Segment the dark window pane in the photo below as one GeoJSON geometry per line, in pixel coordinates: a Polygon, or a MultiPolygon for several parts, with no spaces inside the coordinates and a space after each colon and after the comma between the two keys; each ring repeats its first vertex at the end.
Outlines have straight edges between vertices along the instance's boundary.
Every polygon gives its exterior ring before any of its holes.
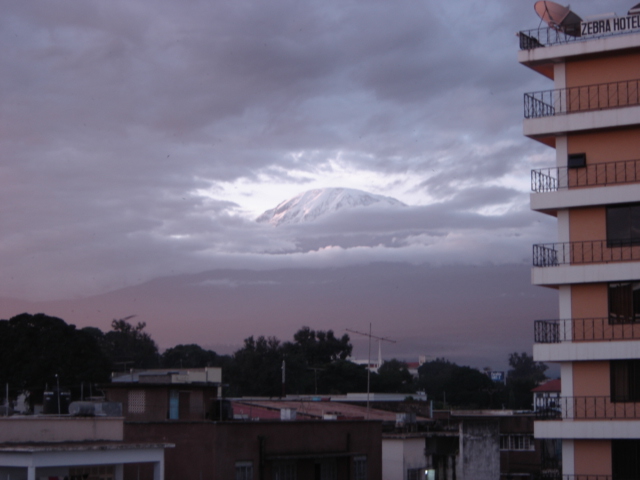
{"type": "Polygon", "coordinates": [[[640,401],[640,360],[623,360],[619,361],[610,361],[611,388],[611,402],[633,402],[640,401]]]}
{"type": "Polygon", "coordinates": [[[631,204],[622,206],[608,207],[606,211],[607,243],[608,247],[612,247],[633,244],[640,244],[640,204],[631,204]]]}
{"type": "Polygon", "coordinates": [[[633,287],[640,284],[624,283],[616,283],[614,284],[609,284],[609,320],[611,324],[630,323],[634,321],[634,314],[635,310],[634,305],[635,296],[633,287]]]}
{"type": "Polygon", "coordinates": [[[612,475],[613,480],[630,480],[640,478],[640,440],[612,440],[612,475]]]}

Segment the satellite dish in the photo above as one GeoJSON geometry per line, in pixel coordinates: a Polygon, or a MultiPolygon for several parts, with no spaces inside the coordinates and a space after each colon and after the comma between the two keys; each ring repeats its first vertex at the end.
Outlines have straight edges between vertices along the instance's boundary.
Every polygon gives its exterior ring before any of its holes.
{"type": "Polygon", "coordinates": [[[640,3],[633,7],[628,11],[628,15],[635,15],[640,14],[640,3]]]}
{"type": "Polygon", "coordinates": [[[551,28],[569,35],[577,37],[581,35],[580,26],[581,18],[567,7],[563,6],[551,1],[546,0],[542,0],[535,3],[534,8],[539,17],[548,24],[551,28]]]}

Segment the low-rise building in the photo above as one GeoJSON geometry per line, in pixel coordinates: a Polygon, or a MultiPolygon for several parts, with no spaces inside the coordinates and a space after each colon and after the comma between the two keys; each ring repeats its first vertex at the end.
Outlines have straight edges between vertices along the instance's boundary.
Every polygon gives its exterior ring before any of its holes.
{"type": "Polygon", "coordinates": [[[14,480],[58,479],[77,480],[123,480],[124,469],[125,465],[145,468],[151,473],[150,478],[157,480],[164,480],[164,449],[173,445],[163,442],[124,442],[123,418],[113,417],[48,416],[13,416],[0,418],[0,478],[14,480]]]}
{"type": "MultiPolygon", "coordinates": [[[[187,371],[159,371],[133,372],[103,387],[109,400],[123,403],[124,425],[124,438],[131,442],[163,441],[175,444],[175,448],[167,452],[165,463],[166,474],[169,479],[192,478],[203,480],[255,480],[304,479],[311,478],[338,480],[381,480],[382,421],[377,420],[365,420],[363,415],[343,417],[318,415],[294,415],[300,400],[290,405],[283,403],[277,408],[270,405],[244,405],[248,411],[260,412],[262,420],[258,420],[252,415],[245,421],[223,420],[234,417],[215,413],[222,411],[217,391],[219,383],[187,371]],[[290,415],[282,415],[281,411],[287,411],[290,415]]],[[[150,468],[140,469],[136,467],[124,469],[125,479],[150,480],[153,474],[150,468]]],[[[326,402],[329,411],[335,410],[330,403],[326,402]]]]}

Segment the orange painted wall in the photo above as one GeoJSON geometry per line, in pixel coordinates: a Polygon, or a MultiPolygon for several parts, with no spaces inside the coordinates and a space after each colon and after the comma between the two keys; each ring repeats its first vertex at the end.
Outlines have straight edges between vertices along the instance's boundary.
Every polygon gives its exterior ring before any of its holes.
{"type": "Polygon", "coordinates": [[[574,396],[578,397],[585,396],[610,396],[610,369],[608,361],[595,361],[593,362],[574,362],[573,369],[574,396]]]}
{"type": "Polygon", "coordinates": [[[572,242],[577,241],[602,240],[606,239],[606,212],[604,207],[594,207],[592,208],[579,208],[571,209],[569,213],[570,233],[570,239],[572,242]]]}
{"type": "Polygon", "coordinates": [[[589,318],[604,318],[608,316],[608,286],[604,283],[596,284],[577,284],[571,286],[571,300],[572,318],[580,319],[589,318]]]}
{"type": "Polygon", "coordinates": [[[568,153],[587,153],[587,165],[625,160],[633,160],[640,159],[640,128],[629,128],[625,129],[574,134],[568,136],[568,153]]]}
{"type": "Polygon", "coordinates": [[[575,440],[574,447],[575,471],[577,475],[581,474],[590,475],[612,475],[611,442],[608,440],[575,440]]]}
{"type": "Polygon", "coordinates": [[[566,77],[567,87],[590,85],[636,79],[640,78],[640,53],[634,53],[632,54],[615,55],[609,54],[605,57],[586,60],[567,61],[566,65],[566,77]]]}

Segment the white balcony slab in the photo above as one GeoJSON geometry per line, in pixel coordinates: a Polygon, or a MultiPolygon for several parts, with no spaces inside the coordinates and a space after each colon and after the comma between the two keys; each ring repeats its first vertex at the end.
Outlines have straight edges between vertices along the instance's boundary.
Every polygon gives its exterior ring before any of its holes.
{"type": "Polygon", "coordinates": [[[533,354],[535,361],[542,362],[563,362],[586,361],[601,361],[624,359],[640,359],[640,340],[628,340],[623,341],[604,341],[582,342],[573,342],[547,343],[543,344],[539,343],[534,344],[533,350],[533,354]]]}
{"type": "Polygon", "coordinates": [[[630,420],[552,420],[538,421],[534,422],[534,437],[542,439],[546,438],[553,439],[631,439],[638,438],[640,430],[640,420],[630,420]]]}
{"type": "Polygon", "coordinates": [[[596,264],[576,265],[564,265],[545,267],[532,267],[532,283],[535,285],[548,286],[555,286],[571,284],[590,283],[629,281],[640,279],[640,261],[633,262],[617,262],[596,264]]]}

